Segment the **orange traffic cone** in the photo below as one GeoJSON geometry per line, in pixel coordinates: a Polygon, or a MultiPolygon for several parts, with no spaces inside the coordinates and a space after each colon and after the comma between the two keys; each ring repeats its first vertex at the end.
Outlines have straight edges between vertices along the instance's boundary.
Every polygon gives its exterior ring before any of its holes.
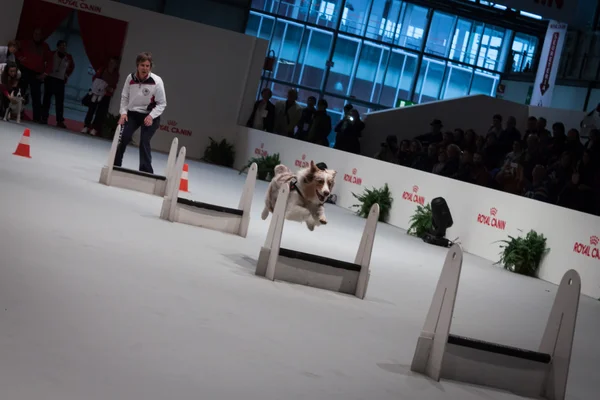
{"type": "Polygon", "coordinates": [[[30,153],[30,146],[29,142],[30,134],[30,129],[26,128],[18,145],[15,152],[14,151],[13,155],[21,156],[22,157],[31,158],[30,153]]]}
{"type": "Polygon", "coordinates": [[[189,192],[188,189],[188,173],[189,169],[188,164],[184,164],[183,169],[182,178],[181,176],[179,191],[184,192],[189,192]]]}

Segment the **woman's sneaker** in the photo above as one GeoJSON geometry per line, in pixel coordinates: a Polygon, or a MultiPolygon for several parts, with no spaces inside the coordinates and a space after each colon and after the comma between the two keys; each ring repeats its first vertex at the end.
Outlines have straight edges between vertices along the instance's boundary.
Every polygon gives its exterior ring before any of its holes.
{"type": "Polygon", "coordinates": [[[81,133],[85,134],[88,133],[89,133],[89,131],[88,127],[84,127],[81,131],[81,133]]]}
{"type": "Polygon", "coordinates": [[[98,132],[97,131],[96,129],[92,129],[89,133],[91,134],[89,135],[96,136],[98,132]]]}

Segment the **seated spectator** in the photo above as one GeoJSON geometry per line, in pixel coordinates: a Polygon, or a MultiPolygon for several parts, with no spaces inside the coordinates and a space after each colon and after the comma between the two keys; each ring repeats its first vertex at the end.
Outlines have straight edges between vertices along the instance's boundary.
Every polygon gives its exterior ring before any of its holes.
{"type": "Polygon", "coordinates": [[[579,131],[576,129],[572,129],[568,132],[565,146],[565,150],[572,153],[575,158],[578,159],[580,158],[583,152],[584,147],[581,141],[579,131]]]}
{"type": "Polygon", "coordinates": [[[412,140],[409,145],[409,149],[405,163],[406,166],[410,166],[414,164],[420,157],[422,154],[422,147],[421,143],[417,140],[412,140]]]}
{"type": "Polygon", "coordinates": [[[570,179],[573,172],[573,164],[570,152],[564,152],[558,161],[549,166],[547,170],[549,185],[553,199],[558,196],[558,194],[565,186],[570,179]]]}
{"type": "Polygon", "coordinates": [[[517,122],[515,116],[510,116],[507,120],[506,125],[506,129],[501,132],[498,137],[498,141],[504,153],[510,152],[513,148],[513,142],[521,140],[521,133],[516,127],[517,122]]]}
{"type": "Polygon", "coordinates": [[[513,142],[512,147],[512,151],[507,154],[504,160],[504,164],[509,163],[518,163],[521,159],[523,155],[523,147],[521,142],[517,140],[513,142]]]}
{"type": "Polygon", "coordinates": [[[348,116],[339,122],[335,128],[336,136],[335,148],[340,150],[349,152],[355,154],[360,154],[360,139],[362,136],[362,131],[364,130],[365,124],[361,121],[360,116],[357,110],[353,108],[349,111],[348,116]]]}
{"type": "Polygon", "coordinates": [[[414,139],[418,140],[423,146],[427,146],[432,143],[437,143],[442,141],[442,130],[443,126],[442,121],[438,119],[434,119],[430,125],[432,130],[428,133],[418,136],[414,139]]]}
{"type": "Polygon", "coordinates": [[[465,134],[463,130],[459,128],[458,128],[454,130],[453,135],[453,143],[457,145],[462,149],[464,149],[465,141],[465,134]]]}
{"type": "Polygon", "coordinates": [[[562,153],[563,154],[566,149],[566,140],[567,138],[565,133],[566,131],[564,124],[560,122],[557,122],[552,125],[552,138],[550,142],[549,149],[550,155],[553,157],[551,158],[558,159],[562,153]]]}
{"type": "Polygon", "coordinates": [[[518,195],[522,193],[523,185],[522,179],[523,173],[523,166],[517,161],[507,161],[496,175],[494,179],[499,190],[518,195]]]}
{"type": "Polygon", "coordinates": [[[498,138],[501,134],[503,130],[503,126],[502,125],[503,119],[502,115],[498,114],[497,114],[493,116],[492,120],[492,124],[489,129],[487,133],[489,134],[492,133],[498,138]]]}
{"type": "Polygon", "coordinates": [[[539,139],[536,134],[532,134],[527,137],[527,147],[523,155],[524,178],[530,182],[533,178],[533,170],[537,164],[542,166],[547,164],[547,159],[546,154],[543,153],[539,145],[539,139]]]}
{"type": "Polygon", "coordinates": [[[489,133],[483,146],[482,153],[484,158],[484,162],[488,170],[493,170],[500,167],[504,156],[504,154],[500,145],[497,140],[496,134],[492,133],[489,133]]]}
{"type": "Polygon", "coordinates": [[[435,144],[430,144],[427,149],[427,154],[421,154],[419,158],[413,163],[412,167],[419,170],[427,172],[432,172],[434,167],[438,161],[438,146],[435,144]]]}
{"type": "Polygon", "coordinates": [[[410,141],[406,140],[402,140],[400,143],[399,149],[397,155],[398,159],[398,163],[401,165],[408,166],[408,162],[410,149],[410,141]]]}
{"type": "Polygon", "coordinates": [[[473,129],[469,129],[465,132],[465,136],[464,143],[460,148],[464,150],[468,150],[474,154],[477,150],[477,142],[478,136],[473,129]]]}
{"type": "Polygon", "coordinates": [[[524,185],[523,196],[536,200],[546,202],[549,200],[550,193],[549,186],[547,178],[546,169],[543,165],[537,165],[533,168],[532,175],[532,179],[523,179],[524,185]]]}
{"type": "Polygon", "coordinates": [[[381,144],[381,148],[375,156],[374,158],[383,161],[392,163],[399,164],[398,151],[399,153],[398,138],[394,135],[388,135],[385,142],[381,144]]]}
{"type": "Polygon", "coordinates": [[[589,136],[588,140],[585,145],[585,149],[589,151],[592,158],[594,158],[594,163],[600,162],[600,130],[596,129],[589,130],[589,136]]]}
{"type": "Polygon", "coordinates": [[[586,185],[581,183],[581,176],[578,172],[574,172],[571,177],[570,181],[565,186],[559,194],[557,204],[560,206],[579,211],[594,214],[595,212],[595,195],[593,190],[586,185]]]}
{"type": "Polygon", "coordinates": [[[331,117],[327,114],[328,102],[324,99],[320,99],[317,103],[317,108],[314,113],[308,136],[308,141],[317,144],[329,147],[330,145],[328,137],[332,129],[331,117]]]}
{"type": "Polygon", "coordinates": [[[438,152],[438,161],[434,166],[432,169],[432,173],[440,175],[446,164],[448,158],[445,150],[439,147],[438,152]]]}
{"type": "Polygon", "coordinates": [[[316,110],[315,106],[317,101],[315,96],[309,96],[307,99],[307,106],[302,110],[301,115],[296,127],[295,138],[305,141],[308,140],[309,131],[312,123],[314,114],[316,110]]]}
{"type": "Polygon", "coordinates": [[[546,128],[547,126],[547,122],[546,118],[543,117],[539,117],[537,121],[536,127],[537,129],[537,133],[540,138],[546,138],[551,137],[551,135],[550,131],[546,128]]]}
{"type": "Polygon", "coordinates": [[[473,156],[473,172],[472,177],[475,184],[482,186],[488,186],[490,178],[489,173],[485,166],[482,154],[476,151],[473,156]]]}
{"type": "Polygon", "coordinates": [[[477,135],[475,138],[475,152],[483,153],[483,151],[486,141],[484,137],[477,135]]]}
{"type": "Polygon", "coordinates": [[[444,132],[442,136],[442,141],[438,143],[438,146],[442,147],[447,148],[449,145],[454,143],[454,137],[453,132],[447,131],[448,132],[444,132]]]}
{"type": "Polygon", "coordinates": [[[268,88],[264,88],[261,92],[261,100],[256,101],[254,105],[253,110],[247,122],[246,126],[254,129],[266,131],[272,133],[274,132],[275,116],[275,106],[271,103],[272,91],[268,88]]]}
{"type": "Polygon", "coordinates": [[[465,182],[470,183],[474,183],[473,174],[473,154],[468,150],[463,150],[460,157],[460,163],[458,169],[453,178],[465,182]]]}
{"type": "Polygon", "coordinates": [[[444,165],[444,166],[440,172],[440,175],[448,177],[451,177],[457,173],[459,168],[461,151],[459,147],[454,144],[449,144],[446,151],[447,155],[447,160],[444,165]]]}
{"type": "Polygon", "coordinates": [[[524,144],[527,145],[527,140],[528,136],[533,134],[537,135],[538,131],[537,133],[538,122],[536,117],[530,116],[528,119],[527,123],[527,127],[523,139],[524,144]]]}
{"type": "Polygon", "coordinates": [[[579,181],[580,185],[584,186],[590,189],[590,190],[594,188],[597,176],[600,172],[597,162],[596,165],[592,160],[592,154],[590,150],[586,149],[583,153],[582,158],[578,162],[574,170],[579,174],[580,178],[579,181]]]}

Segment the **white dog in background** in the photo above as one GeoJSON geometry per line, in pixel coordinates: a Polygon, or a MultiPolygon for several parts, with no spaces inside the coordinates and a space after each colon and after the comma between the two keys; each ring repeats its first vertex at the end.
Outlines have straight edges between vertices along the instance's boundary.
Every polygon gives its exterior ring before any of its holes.
{"type": "Polygon", "coordinates": [[[16,89],[17,93],[15,95],[13,91],[11,102],[10,101],[5,113],[3,120],[8,122],[12,116],[15,116],[17,123],[20,123],[21,114],[23,99],[21,93],[21,89],[16,89]]]}
{"type": "Polygon", "coordinates": [[[268,187],[265,202],[265,206],[260,217],[265,221],[269,214],[273,212],[277,199],[280,187],[285,184],[290,185],[290,194],[285,219],[305,223],[312,232],[316,226],[327,224],[327,220],[324,211],[324,204],[332,192],[335,182],[336,171],[324,167],[320,168],[311,161],[310,166],[294,173],[282,163],[275,168],[275,174],[268,187]]]}

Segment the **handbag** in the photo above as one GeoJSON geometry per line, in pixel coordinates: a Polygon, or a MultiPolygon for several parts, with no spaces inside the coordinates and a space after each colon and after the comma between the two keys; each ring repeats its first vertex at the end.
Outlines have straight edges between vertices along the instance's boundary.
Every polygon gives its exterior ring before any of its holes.
{"type": "Polygon", "coordinates": [[[82,98],[82,105],[84,105],[86,107],[90,107],[92,95],[91,88],[86,95],[82,98]]]}

